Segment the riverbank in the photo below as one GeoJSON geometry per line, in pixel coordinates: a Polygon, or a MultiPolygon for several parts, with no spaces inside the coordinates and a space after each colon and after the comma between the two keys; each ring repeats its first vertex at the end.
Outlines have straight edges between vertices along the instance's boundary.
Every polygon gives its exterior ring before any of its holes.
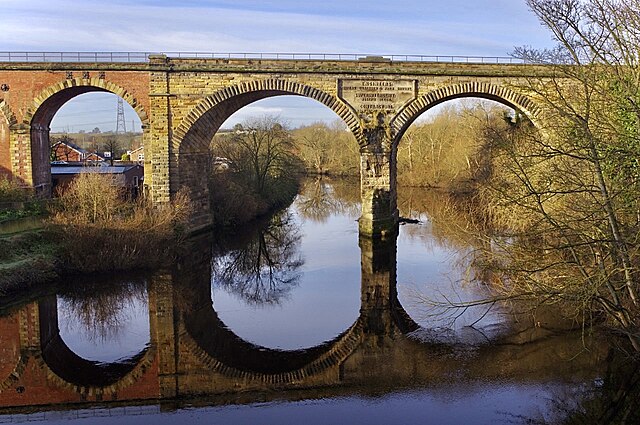
{"type": "Polygon", "coordinates": [[[58,246],[50,237],[47,231],[43,229],[35,229],[10,234],[0,235],[0,297],[17,292],[27,290],[35,286],[49,282],[61,276],[56,261],[55,253],[58,246]]]}

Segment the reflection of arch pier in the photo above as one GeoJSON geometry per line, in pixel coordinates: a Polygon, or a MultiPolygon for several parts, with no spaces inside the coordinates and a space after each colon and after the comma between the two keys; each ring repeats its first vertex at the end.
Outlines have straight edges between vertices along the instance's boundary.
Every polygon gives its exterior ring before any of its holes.
{"type": "Polygon", "coordinates": [[[93,91],[108,91],[122,96],[137,112],[143,124],[145,155],[145,184],[154,203],[165,203],[183,186],[188,187],[197,206],[192,219],[193,228],[210,223],[209,198],[206,177],[210,161],[209,144],[215,133],[226,119],[239,109],[257,100],[280,95],[295,95],[310,98],[324,105],[341,117],[355,137],[361,152],[362,211],[359,228],[363,234],[382,236],[393,233],[397,220],[396,195],[396,154],[399,141],[410,124],[424,111],[446,100],[464,97],[478,97],[492,99],[519,110],[536,123],[544,122],[543,111],[520,85],[526,78],[545,76],[546,67],[531,65],[354,61],[216,59],[169,58],[157,55],[142,63],[0,63],[0,81],[9,90],[0,94],[0,173],[11,174],[34,187],[48,190],[50,183],[48,159],[48,137],[51,118],[64,102],[82,93],[93,91]]]}

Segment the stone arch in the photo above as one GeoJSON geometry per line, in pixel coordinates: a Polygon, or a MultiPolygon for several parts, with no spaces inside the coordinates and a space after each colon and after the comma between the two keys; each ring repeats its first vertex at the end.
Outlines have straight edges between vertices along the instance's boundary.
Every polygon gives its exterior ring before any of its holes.
{"type": "Polygon", "coordinates": [[[338,115],[346,124],[360,145],[364,144],[364,138],[359,119],[353,110],[336,97],[319,89],[296,82],[279,79],[268,79],[245,82],[222,89],[200,101],[182,120],[173,135],[169,152],[169,194],[175,194],[182,187],[190,187],[191,197],[196,212],[190,221],[194,228],[210,224],[209,199],[206,177],[202,171],[207,169],[209,159],[207,154],[212,137],[227,118],[240,109],[258,100],[281,95],[295,95],[309,98],[322,103],[338,115]]]}
{"type": "Polygon", "coordinates": [[[541,113],[541,108],[537,105],[528,97],[522,94],[518,93],[507,87],[483,82],[469,82],[461,84],[447,86],[430,92],[418,98],[405,107],[396,117],[392,123],[396,135],[394,143],[397,144],[410,125],[425,111],[445,101],[467,97],[476,97],[495,101],[515,109],[521,112],[536,125],[541,113]]]}
{"type": "Polygon", "coordinates": [[[64,103],[81,94],[92,92],[111,92],[121,97],[134,109],[141,121],[143,130],[148,127],[149,118],[141,103],[130,93],[124,88],[104,79],[95,77],[86,79],[80,78],[63,80],[42,90],[33,100],[31,105],[20,122],[21,126],[30,132],[28,142],[25,147],[25,155],[30,159],[32,184],[37,191],[45,194],[50,194],[51,188],[49,157],[49,126],[55,114],[64,103]]]}
{"type": "Polygon", "coordinates": [[[180,318],[179,345],[185,347],[180,356],[186,356],[180,361],[190,365],[192,360],[201,365],[206,365],[206,369],[226,377],[268,384],[281,384],[297,382],[316,376],[340,366],[359,346],[363,337],[363,320],[359,317],[347,328],[331,340],[304,349],[284,350],[263,347],[248,341],[239,336],[219,317],[214,305],[211,289],[210,267],[205,268],[209,271],[206,275],[202,269],[192,274],[193,280],[181,274],[176,303],[178,307],[177,314],[180,318]]]}
{"type": "Polygon", "coordinates": [[[174,133],[172,146],[174,152],[178,151],[180,146],[190,131],[200,119],[213,109],[235,98],[239,100],[227,115],[228,116],[250,103],[266,98],[281,95],[297,95],[315,100],[325,105],[339,116],[347,125],[356,138],[360,145],[364,145],[364,138],[358,117],[350,108],[336,97],[321,90],[313,87],[295,82],[278,79],[270,79],[266,80],[256,80],[227,87],[203,99],[183,120],[174,133]]]}
{"type": "Polygon", "coordinates": [[[59,387],[82,394],[116,395],[119,391],[134,384],[149,370],[156,360],[157,354],[155,345],[151,344],[133,356],[118,362],[104,364],[85,359],[76,354],[66,343],[62,338],[59,332],[57,310],[57,300],[55,296],[51,296],[38,302],[39,330],[39,340],[36,347],[34,359],[40,369],[44,371],[48,379],[59,387]]]}
{"type": "Polygon", "coordinates": [[[199,311],[195,320],[199,322],[203,319],[208,322],[214,321],[213,326],[209,326],[201,332],[194,328],[194,323],[187,319],[185,332],[181,335],[182,341],[190,353],[210,370],[229,378],[255,381],[267,384],[289,384],[320,375],[326,371],[339,366],[356,350],[363,338],[363,322],[359,319],[345,331],[332,340],[315,347],[302,350],[285,351],[264,348],[248,342],[239,337],[227,328],[212,309],[199,311]]]}

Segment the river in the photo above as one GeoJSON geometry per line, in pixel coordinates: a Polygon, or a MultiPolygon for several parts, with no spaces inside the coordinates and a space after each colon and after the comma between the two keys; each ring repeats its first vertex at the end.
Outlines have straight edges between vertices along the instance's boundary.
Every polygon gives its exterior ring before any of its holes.
{"type": "Polygon", "coordinates": [[[449,304],[482,300],[492,295],[490,276],[474,268],[474,254],[481,243],[466,232],[441,196],[424,190],[400,189],[399,207],[402,215],[420,222],[401,226],[397,240],[375,241],[358,237],[359,190],[356,184],[309,179],[291,207],[234,235],[216,238],[204,234],[194,241],[186,258],[166,269],[150,273],[85,276],[66,280],[49,291],[0,306],[0,422],[88,423],[209,423],[402,424],[417,423],[452,424],[537,423],[558,421],[588,393],[604,384],[610,350],[600,339],[556,321],[554,312],[508,303],[453,310],[449,304]]]}

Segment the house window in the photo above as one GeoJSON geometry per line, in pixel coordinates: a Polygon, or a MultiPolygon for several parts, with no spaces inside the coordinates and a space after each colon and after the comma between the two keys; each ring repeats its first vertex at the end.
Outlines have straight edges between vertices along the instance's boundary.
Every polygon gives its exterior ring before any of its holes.
{"type": "Polygon", "coordinates": [[[133,179],[133,186],[135,187],[139,187],[139,178],[138,176],[134,176],[133,179]]]}
{"type": "Polygon", "coordinates": [[[144,159],[144,155],[145,154],[141,153],[139,154],[138,155],[138,161],[143,161],[144,159]]]}

